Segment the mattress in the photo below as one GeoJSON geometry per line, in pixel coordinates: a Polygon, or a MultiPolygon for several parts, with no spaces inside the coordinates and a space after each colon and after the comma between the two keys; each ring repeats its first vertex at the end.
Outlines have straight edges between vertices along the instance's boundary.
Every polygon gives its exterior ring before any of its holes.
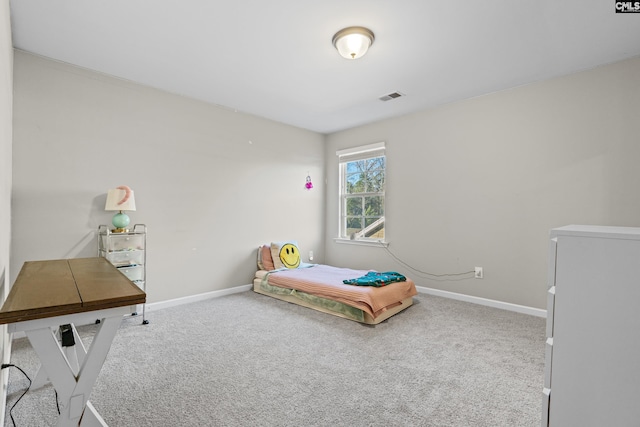
{"type": "Polygon", "coordinates": [[[368,270],[356,270],[323,265],[313,265],[306,268],[289,269],[270,271],[259,270],[254,281],[254,291],[321,311],[365,323],[376,324],[405,309],[413,303],[412,297],[418,293],[412,280],[408,278],[404,281],[390,283],[380,287],[347,285],[342,282],[346,279],[355,279],[366,274],[368,270]]]}

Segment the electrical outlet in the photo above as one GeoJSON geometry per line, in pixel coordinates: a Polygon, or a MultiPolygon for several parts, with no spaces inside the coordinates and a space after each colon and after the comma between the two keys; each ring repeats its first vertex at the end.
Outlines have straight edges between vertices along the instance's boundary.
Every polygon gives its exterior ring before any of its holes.
{"type": "Polygon", "coordinates": [[[309,261],[312,261],[313,259],[313,251],[309,251],[309,261]]]}
{"type": "Polygon", "coordinates": [[[482,279],[483,277],[483,268],[481,267],[475,267],[474,276],[477,279],[482,279]]]}

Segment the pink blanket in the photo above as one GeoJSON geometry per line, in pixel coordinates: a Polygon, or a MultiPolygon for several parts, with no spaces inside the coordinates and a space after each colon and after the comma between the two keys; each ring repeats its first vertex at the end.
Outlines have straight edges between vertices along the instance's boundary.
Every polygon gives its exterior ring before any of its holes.
{"type": "Polygon", "coordinates": [[[399,305],[401,301],[417,294],[414,282],[409,278],[404,282],[395,282],[383,287],[356,286],[344,284],[343,279],[354,279],[364,275],[369,271],[334,267],[320,264],[312,267],[278,271],[270,273],[267,278],[270,285],[293,289],[321,297],[338,301],[365,311],[375,318],[389,308],[399,305]]]}

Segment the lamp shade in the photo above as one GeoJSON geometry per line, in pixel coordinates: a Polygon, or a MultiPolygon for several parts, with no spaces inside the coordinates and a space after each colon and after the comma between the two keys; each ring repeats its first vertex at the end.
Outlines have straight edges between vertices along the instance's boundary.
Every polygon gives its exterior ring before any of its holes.
{"type": "Polygon", "coordinates": [[[340,54],[342,56],[347,59],[358,59],[364,55],[375,39],[373,32],[367,28],[361,27],[348,27],[337,32],[334,36],[332,42],[340,54]]]}
{"type": "Polygon", "coordinates": [[[106,211],[135,211],[136,209],[134,194],[133,190],[129,189],[128,187],[124,188],[117,188],[108,190],[105,208],[106,211]]]}

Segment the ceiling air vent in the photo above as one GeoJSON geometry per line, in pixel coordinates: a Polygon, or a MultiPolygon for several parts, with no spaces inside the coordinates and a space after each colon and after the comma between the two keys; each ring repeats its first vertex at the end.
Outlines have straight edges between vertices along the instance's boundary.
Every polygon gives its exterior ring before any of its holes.
{"type": "Polygon", "coordinates": [[[387,101],[398,98],[402,96],[404,96],[405,95],[399,92],[394,92],[383,96],[379,98],[382,101],[387,101]]]}

